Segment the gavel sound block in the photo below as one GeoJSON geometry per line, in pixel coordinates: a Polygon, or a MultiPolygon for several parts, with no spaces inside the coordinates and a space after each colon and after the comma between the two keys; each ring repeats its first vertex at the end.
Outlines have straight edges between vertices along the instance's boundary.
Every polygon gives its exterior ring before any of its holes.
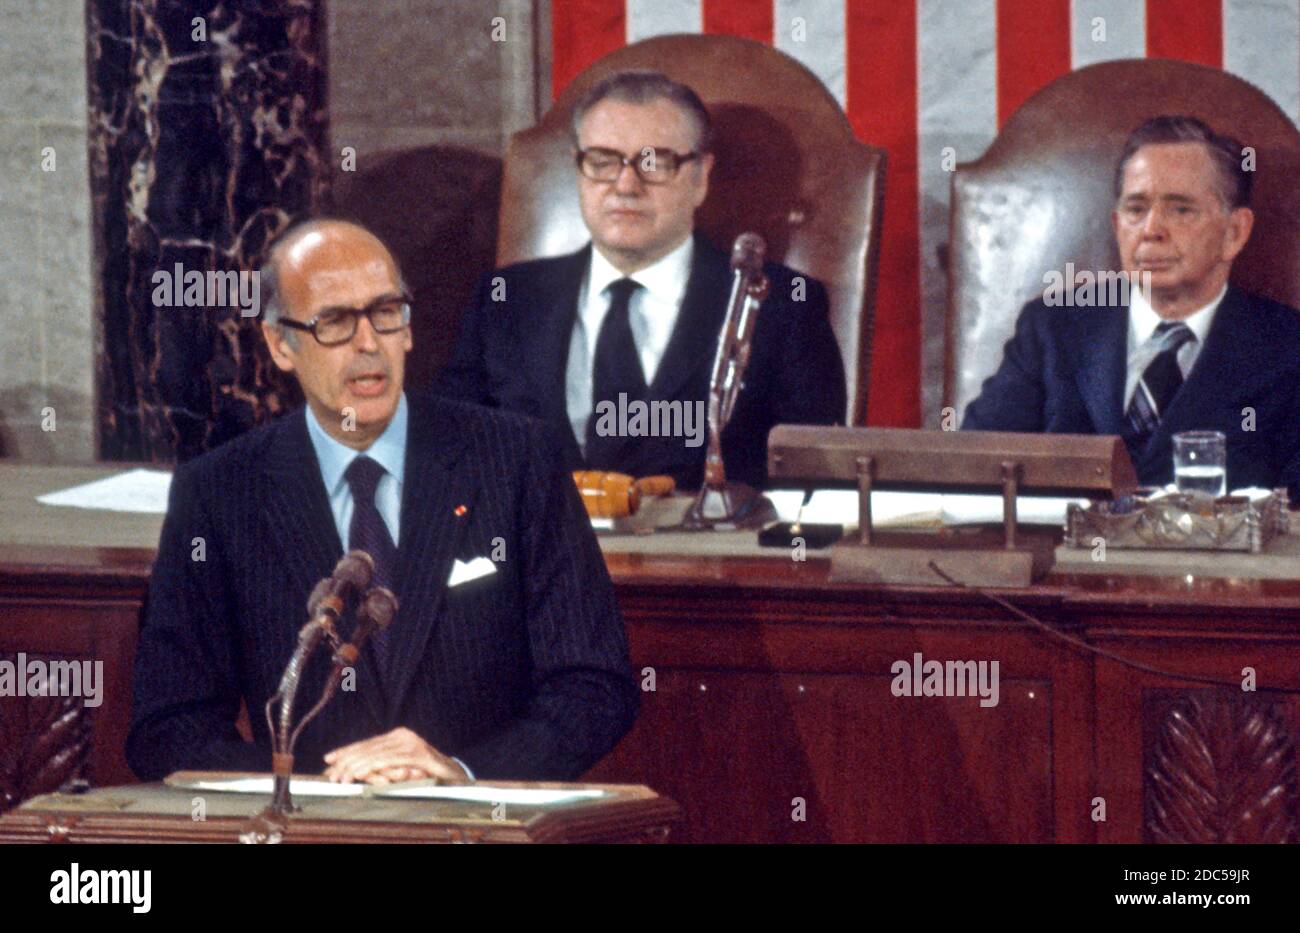
{"type": "Polygon", "coordinates": [[[669,476],[653,476],[637,479],[627,474],[601,471],[574,471],[573,477],[590,518],[625,518],[636,514],[643,499],[669,495],[675,490],[675,481],[669,476]]]}

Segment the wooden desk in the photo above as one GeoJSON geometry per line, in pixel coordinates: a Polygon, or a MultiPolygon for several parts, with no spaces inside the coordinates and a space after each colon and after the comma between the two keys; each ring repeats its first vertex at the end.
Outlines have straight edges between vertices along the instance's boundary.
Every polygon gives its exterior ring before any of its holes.
{"type": "MultiPolygon", "coordinates": [[[[633,664],[645,688],[640,718],[630,735],[586,779],[649,786],[680,803],[686,818],[674,841],[866,841],[1135,842],[1185,838],[1300,839],[1295,765],[1300,709],[1296,696],[1211,687],[1149,673],[1067,646],[973,592],[942,588],[829,584],[825,559],[614,553],[606,552],[628,628],[633,664]],[[999,662],[999,704],[983,708],[976,697],[896,697],[891,691],[894,664],[920,653],[925,660],[999,662]],[[1250,800],[1231,794],[1249,776],[1250,800]]],[[[0,652],[103,658],[108,679],[104,704],[96,710],[50,701],[0,699],[0,771],[9,801],[52,789],[77,772],[99,785],[131,780],[121,753],[129,709],[129,667],[151,555],[149,551],[65,544],[0,544],[0,652]]],[[[1146,665],[1239,684],[1248,666],[1261,686],[1300,689],[1300,580],[1057,572],[1030,589],[999,593],[1043,621],[1094,646],[1146,665]]]]}

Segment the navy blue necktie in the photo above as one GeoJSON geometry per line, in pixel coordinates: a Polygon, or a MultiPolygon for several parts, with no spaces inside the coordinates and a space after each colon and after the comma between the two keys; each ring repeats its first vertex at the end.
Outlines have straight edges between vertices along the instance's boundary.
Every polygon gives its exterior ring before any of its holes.
{"type": "Polygon", "coordinates": [[[618,453],[624,439],[619,437],[604,437],[597,434],[598,413],[595,407],[605,400],[618,406],[619,394],[626,394],[628,401],[643,398],[648,390],[630,322],[630,299],[642,285],[631,278],[622,278],[609,285],[610,303],[597,337],[592,368],[592,392],[593,410],[587,421],[585,459],[589,469],[616,470],[618,453]]]}
{"type": "MultiPolygon", "coordinates": [[[[372,585],[393,588],[393,574],[396,561],[396,547],[385,523],[375,504],[375,496],[378,483],[387,472],[377,461],[362,455],[355,458],[344,473],[353,497],[353,511],[349,528],[348,548],[364,551],[370,555],[375,565],[372,585]]],[[[380,630],[374,635],[376,648],[382,665],[386,658],[389,638],[387,630],[380,630]]]]}

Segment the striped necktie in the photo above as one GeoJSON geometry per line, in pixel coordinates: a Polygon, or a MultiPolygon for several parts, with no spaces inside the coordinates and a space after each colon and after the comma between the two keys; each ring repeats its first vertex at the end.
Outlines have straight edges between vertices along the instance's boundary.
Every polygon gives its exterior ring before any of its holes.
{"type": "Polygon", "coordinates": [[[1126,413],[1126,418],[1131,436],[1130,449],[1141,450],[1154,432],[1165,412],[1181,387],[1184,379],[1176,357],[1179,349],[1188,342],[1196,339],[1192,331],[1184,323],[1162,322],[1156,329],[1153,339],[1158,342],[1159,351],[1143,371],[1126,413]]]}

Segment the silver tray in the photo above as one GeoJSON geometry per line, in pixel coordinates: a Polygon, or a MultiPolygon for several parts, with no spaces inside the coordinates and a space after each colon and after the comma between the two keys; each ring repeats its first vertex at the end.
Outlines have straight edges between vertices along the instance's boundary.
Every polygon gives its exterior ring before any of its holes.
{"type": "Polygon", "coordinates": [[[1151,496],[1135,495],[1109,502],[1095,502],[1086,507],[1070,504],[1067,509],[1064,544],[1074,548],[1093,548],[1100,537],[1108,548],[1206,550],[1258,553],[1264,550],[1275,537],[1289,532],[1288,497],[1285,489],[1277,489],[1267,496],[1253,499],[1242,496],[1226,496],[1216,499],[1198,494],[1162,494],[1157,491],[1151,496]]]}

